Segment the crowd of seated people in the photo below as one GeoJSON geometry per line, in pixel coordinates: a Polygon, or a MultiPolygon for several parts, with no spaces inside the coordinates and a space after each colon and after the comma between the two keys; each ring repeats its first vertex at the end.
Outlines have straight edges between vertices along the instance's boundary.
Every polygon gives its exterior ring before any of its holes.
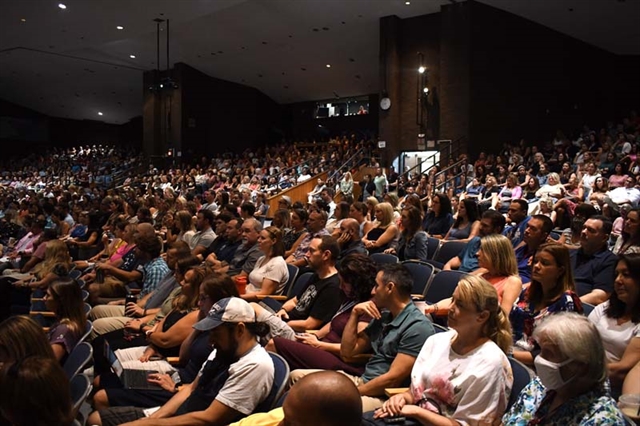
{"type": "MultiPolygon", "coordinates": [[[[609,126],[597,135],[585,128],[574,142],[560,134],[539,150],[524,143],[506,146],[496,155],[482,153],[474,163],[462,156],[453,173],[430,173],[423,178],[380,168],[354,189],[354,168],[344,175],[338,167],[355,152],[372,154],[370,144],[345,138],[321,146],[278,146],[239,155],[227,155],[166,170],[148,169],[111,188],[83,180],[93,165],[64,174],[36,163],[30,176],[0,183],[3,217],[0,224],[0,241],[3,245],[0,285],[0,361],[10,366],[0,372],[0,387],[15,380],[9,328],[20,318],[36,339],[48,341],[51,351],[26,356],[45,356],[63,364],[83,334],[87,320],[80,293],[67,294],[69,286],[81,286],[69,273],[79,271],[91,304],[94,387],[92,424],[228,424],[265,407],[274,379],[274,367],[265,350],[280,353],[294,369],[289,384],[301,383],[316,369],[343,370],[360,395],[366,421],[382,425],[386,418],[400,415],[424,424],[449,421],[517,424],[522,418],[621,425],[622,417],[612,398],[630,387],[640,362],[640,254],[636,155],[640,121],[633,115],[621,127],[609,126]],[[412,300],[413,279],[402,263],[375,265],[369,253],[395,254],[401,261],[430,261],[435,239],[441,248],[460,240],[467,244],[441,267],[468,272],[449,299],[437,301],[422,312],[412,300]],[[278,211],[267,211],[264,197],[325,171],[331,177],[303,203],[281,195],[278,211]],[[112,371],[107,347],[126,368],[149,371],[150,391],[127,389],[112,371]],[[512,405],[507,405],[513,382],[510,355],[536,370],[538,375],[512,405]],[[18,315],[28,313],[38,291],[54,318],[47,334],[34,332],[32,321],[18,315]],[[270,296],[283,296],[293,266],[310,277],[306,287],[279,306],[270,296]],[[440,309],[447,312],[449,331],[436,334],[427,311],[437,315],[440,309]],[[388,399],[384,390],[410,385],[407,391],[388,399]],[[570,313],[582,314],[589,305],[596,306],[586,320],[570,313]],[[576,324],[562,328],[557,317],[576,324]],[[584,346],[564,344],[574,338],[584,346]],[[167,362],[177,355],[179,365],[167,362]]],[[[56,164],[90,156],[102,151],[84,148],[60,153],[56,164]]],[[[278,425],[292,402],[270,415],[278,425]]],[[[0,407],[6,420],[17,418],[18,414],[0,407]]]]}

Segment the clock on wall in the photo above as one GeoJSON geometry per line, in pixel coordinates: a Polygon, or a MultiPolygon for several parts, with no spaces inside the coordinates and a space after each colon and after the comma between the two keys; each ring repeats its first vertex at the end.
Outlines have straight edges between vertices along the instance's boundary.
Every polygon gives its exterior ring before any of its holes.
{"type": "Polygon", "coordinates": [[[391,106],[391,102],[390,98],[385,96],[385,97],[382,98],[379,103],[381,109],[387,111],[385,110],[389,110],[391,106]]]}

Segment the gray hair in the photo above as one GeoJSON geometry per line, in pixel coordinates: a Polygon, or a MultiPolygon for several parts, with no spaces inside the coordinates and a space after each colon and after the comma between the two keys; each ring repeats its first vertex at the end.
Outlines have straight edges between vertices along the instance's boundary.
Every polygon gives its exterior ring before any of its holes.
{"type": "Polygon", "coordinates": [[[587,368],[581,379],[595,383],[602,383],[607,379],[606,357],[601,337],[595,325],[584,316],[573,312],[560,312],[545,318],[534,330],[533,337],[539,343],[541,339],[557,346],[561,354],[575,361],[585,364],[587,368]]]}
{"type": "Polygon", "coordinates": [[[246,223],[252,221],[254,222],[252,226],[255,232],[259,233],[263,230],[263,226],[261,222],[258,220],[254,218],[249,218],[244,221],[244,223],[246,223]]]}

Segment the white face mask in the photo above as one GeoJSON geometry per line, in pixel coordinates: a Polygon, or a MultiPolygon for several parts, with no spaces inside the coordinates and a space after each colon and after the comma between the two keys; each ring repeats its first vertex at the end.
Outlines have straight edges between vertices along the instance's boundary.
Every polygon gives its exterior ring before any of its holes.
{"type": "Polygon", "coordinates": [[[575,379],[576,375],[566,380],[563,379],[560,372],[560,368],[574,361],[570,358],[560,363],[551,362],[539,355],[534,360],[536,371],[543,385],[549,390],[556,390],[561,388],[575,379]]]}

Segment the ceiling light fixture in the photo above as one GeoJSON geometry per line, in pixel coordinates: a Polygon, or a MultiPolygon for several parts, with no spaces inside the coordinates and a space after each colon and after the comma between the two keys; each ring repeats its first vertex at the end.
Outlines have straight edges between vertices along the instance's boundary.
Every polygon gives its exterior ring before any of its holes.
{"type": "Polygon", "coordinates": [[[98,113],[99,116],[103,116],[103,113],[102,112],[98,112],[98,113]]]}
{"type": "Polygon", "coordinates": [[[410,1],[406,1],[405,4],[405,5],[409,5],[412,3],[410,1]]]}
{"type": "Polygon", "coordinates": [[[331,65],[330,64],[326,64],[326,65],[327,68],[331,68],[331,65]]]}
{"type": "Polygon", "coordinates": [[[119,30],[123,30],[125,28],[122,26],[118,25],[116,28],[119,30]]]}
{"type": "Polygon", "coordinates": [[[130,55],[131,60],[132,59],[135,59],[137,57],[134,55],[130,55]]]}
{"type": "Polygon", "coordinates": [[[24,22],[22,23],[26,22],[26,19],[25,18],[21,18],[21,22],[24,22]]]}
{"type": "Polygon", "coordinates": [[[63,9],[67,9],[67,6],[65,4],[61,3],[59,3],[58,6],[59,8],[65,10],[63,9]]]}
{"type": "Polygon", "coordinates": [[[419,73],[422,74],[425,72],[426,68],[424,66],[420,66],[418,70],[419,73]]]}

